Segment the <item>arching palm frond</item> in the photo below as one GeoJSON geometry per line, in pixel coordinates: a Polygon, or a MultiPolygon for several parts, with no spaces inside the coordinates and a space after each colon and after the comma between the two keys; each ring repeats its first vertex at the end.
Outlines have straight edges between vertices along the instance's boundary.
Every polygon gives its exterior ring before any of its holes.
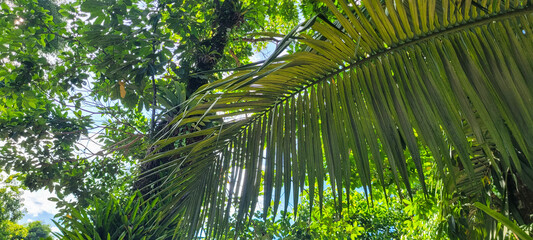
{"type": "Polygon", "coordinates": [[[182,139],[203,139],[170,151],[153,153],[146,161],[169,156],[174,160],[159,169],[173,169],[164,182],[162,193],[169,205],[160,211],[165,219],[179,219],[182,224],[177,231],[192,236],[202,227],[206,227],[208,236],[224,233],[224,223],[232,212],[231,206],[238,202],[237,219],[246,219],[257,207],[260,192],[265,192],[261,202],[264,209],[278,210],[280,203],[286,208],[290,201],[297,208],[299,195],[304,187],[308,188],[312,203],[316,194],[321,199],[327,173],[331,180],[329,184],[340,199],[348,196],[352,169],[356,170],[364,186],[371,186],[370,160],[374,163],[382,182],[384,172],[390,169],[398,186],[411,192],[404,150],[408,149],[417,168],[420,180],[424,178],[417,142],[422,141],[430,150],[441,174],[456,174],[451,165],[474,176],[476,169],[472,162],[473,152],[470,141],[475,140],[485,157],[520,176],[526,163],[530,167],[533,151],[533,62],[533,8],[530,1],[482,1],[428,0],[424,1],[386,0],[362,0],[361,4],[339,0],[337,6],[326,0],[327,5],[340,27],[320,19],[307,23],[323,37],[317,39],[300,33],[296,40],[312,49],[268,60],[262,65],[245,68],[224,79],[205,85],[197,91],[191,102],[200,103],[183,112],[166,128],[170,132],[185,124],[200,125],[210,122],[218,123],[180,136],[159,140],[158,148],[182,139]],[[530,162],[522,162],[517,155],[525,156],[530,162]],[[354,155],[355,165],[350,162],[349,155],[354,155]]]}

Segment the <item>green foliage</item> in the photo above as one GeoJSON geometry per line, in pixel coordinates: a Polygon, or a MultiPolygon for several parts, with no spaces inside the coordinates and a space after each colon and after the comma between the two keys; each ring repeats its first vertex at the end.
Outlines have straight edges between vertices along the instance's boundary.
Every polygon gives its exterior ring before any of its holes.
{"type": "Polygon", "coordinates": [[[158,239],[166,239],[172,236],[173,230],[164,231],[160,228],[152,226],[155,215],[154,209],[157,205],[157,200],[149,202],[145,202],[140,194],[134,194],[133,196],[122,199],[117,198],[112,195],[105,199],[95,198],[91,201],[89,208],[69,207],[68,211],[69,215],[62,217],[60,223],[56,222],[56,226],[60,229],[61,234],[57,236],[64,240],[76,239],[80,240],[121,239],[139,240],[158,239]]]}
{"type": "MultiPolygon", "coordinates": [[[[1,57],[5,63],[0,66],[0,138],[2,142],[0,149],[0,166],[6,173],[16,177],[27,188],[32,191],[44,188],[57,193],[59,200],[72,193],[81,205],[86,205],[86,198],[102,194],[122,186],[123,182],[115,180],[124,178],[125,174],[122,170],[123,158],[95,157],[95,153],[88,153],[87,145],[82,145],[82,139],[95,137],[93,116],[86,114],[85,106],[81,106],[82,102],[88,99],[82,88],[87,85],[86,79],[89,75],[84,72],[80,57],[74,49],[61,12],[70,5],[59,6],[55,2],[43,0],[35,1],[20,0],[3,4],[1,25],[2,37],[1,51],[1,57]],[[107,161],[114,163],[105,167],[101,165],[107,161]],[[101,174],[93,177],[92,173],[101,174]]],[[[129,164],[134,165],[130,159],[129,164]]]]}
{"type": "MultiPolygon", "coordinates": [[[[422,190],[421,184],[417,180],[416,165],[408,164],[409,177],[414,184],[412,188],[416,191],[412,199],[401,198],[394,194],[394,184],[388,184],[381,186],[377,180],[379,174],[374,171],[371,176],[374,180],[371,198],[366,198],[360,180],[354,179],[354,187],[351,191],[349,203],[345,197],[341,203],[342,211],[338,210],[335,197],[330,186],[324,190],[324,201],[321,208],[320,201],[316,197],[312,203],[306,193],[300,197],[296,216],[291,212],[282,211],[279,215],[273,216],[271,212],[267,212],[266,219],[261,211],[257,211],[249,223],[244,223],[244,228],[240,233],[238,229],[239,223],[236,219],[236,215],[231,219],[228,237],[233,237],[237,236],[243,239],[272,239],[276,238],[287,239],[398,239],[448,239],[445,221],[438,206],[444,204],[441,200],[439,188],[440,180],[434,175],[435,167],[434,160],[427,150],[421,149],[422,163],[425,169],[425,179],[430,192],[426,195],[422,190]]],[[[386,183],[391,182],[394,176],[385,176],[386,183]]],[[[357,172],[352,172],[352,175],[357,176],[357,172]]]]}
{"type": "Polygon", "coordinates": [[[28,229],[28,233],[24,240],[52,240],[52,238],[50,234],[51,230],[49,225],[43,224],[39,221],[35,221],[27,224],[26,228],[28,229]]]}
{"type": "Polygon", "coordinates": [[[324,204],[322,209],[318,208],[319,203],[316,199],[310,216],[306,216],[307,209],[306,204],[302,204],[302,208],[299,213],[302,220],[307,223],[310,230],[310,234],[313,239],[322,239],[332,237],[339,239],[397,239],[404,234],[404,230],[403,222],[407,219],[407,215],[402,211],[402,208],[397,198],[390,198],[388,204],[382,199],[375,199],[371,202],[362,195],[354,191],[349,204],[346,200],[342,201],[343,209],[340,213],[336,210],[333,196],[329,189],[326,189],[324,198],[325,198],[324,204]]]}
{"type": "Polygon", "coordinates": [[[0,236],[2,239],[9,240],[23,240],[28,234],[28,229],[21,225],[20,225],[8,220],[5,220],[0,222],[0,236]]]}
{"type": "Polygon", "coordinates": [[[22,201],[21,197],[22,193],[20,187],[14,185],[12,181],[12,177],[8,177],[7,179],[2,179],[0,175],[0,222],[6,221],[10,221],[15,222],[21,219],[25,212],[22,201]]]}
{"type": "Polygon", "coordinates": [[[401,239],[448,239],[448,232],[444,229],[446,225],[445,217],[442,216],[439,208],[439,204],[446,204],[439,201],[437,192],[432,192],[428,197],[423,194],[416,194],[412,200],[403,199],[402,211],[409,217],[403,221],[404,233],[401,239]]]}
{"type": "Polygon", "coordinates": [[[52,239],[50,235],[51,230],[49,226],[37,221],[31,222],[24,226],[16,223],[25,215],[25,210],[21,199],[22,192],[20,188],[16,183],[15,176],[10,176],[5,179],[0,179],[0,239],[12,240],[16,239],[33,240],[46,239],[44,240],[52,239]]]}
{"type": "MultiPolygon", "coordinates": [[[[80,206],[86,206],[93,196],[104,197],[108,192],[125,193],[130,187],[137,162],[145,156],[148,142],[154,135],[149,125],[150,116],[163,126],[176,115],[188,94],[189,82],[195,83],[200,77],[191,75],[207,69],[199,68],[199,57],[202,52],[209,59],[216,59],[211,67],[226,68],[247,63],[254,48],[264,44],[257,44],[267,40],[253,41],[253,34],[259,31],[286,31],[293,27],[298,18],[295,1],[284,1],[282,10],[277,9],[275,0],[267,5],[260,1],[223,1],[234,2],[229,8],[234,15],[225,15],[218,11],[223,7],[219,1],[208,1],[203,4],[192,1],[145,2],[141,1],[103,1],[95,0],[68,2],[59,2],[47,0],[16,0],[2,3],[0,26],[0,96],[0,162],[0,167],[9,174],[20,173],[17,177],[30,191],[45,188],[57,194],[58,207],[64,207],[68,202],[64,197],[73,195],[80,206]],[[230,20],[236,22],[228,31],[224,24],[230,20]],[[213,40],[220,31],[227,37],[213,40]],[[209,45],[210,40],[223,48],[217,49],[209,45]],[[151,116],[146,110],[151,108],[158,116],[151,116]]],[[[206,81],[214,79],[211,75],[201,77],[206,81]]]]}
{"type": "Polygon", "coordinates": [[[152,116],[152,123],[159,118],[163,126],[176,115],[185,99],[192,91],[187,89],[199,79],[214,80],[213,76],[189,76],[204,70],[226,68],[248,63],[253,48],[264,48],[263,39],[253,39],[258,30],[272,32],[289,31],[298,19],[297,2],[283,1],[281,9],[275,7],[278,3],[273,1],[268,4],[258,1],[208,1],[202,4],[192,1],[147,2],[137,1],[104,1],[94,0],[70,2],[59,2],[44,0],[16,0],[2,3],[2,18],[0,22],[0,58],[2,62],[0,69],[0,138],[0,167],[30,190],[46,188],[57,195],[49,200],[57,202],[61,215],[65,216],[69,210],[66,206],[87,207],[93,197],[105,198],[110,192],[117,195],[128,194],[136,168],[137,161],[145,156],[148,148],[146,144],[155,134],[150,131],[147,109],[152,108],[155,114],[162,113],[160,117],[152,116]],[[68,202],[71,196],[75,196],[75,202],[68,202]],[[205,67],[212,63],[211,69],[205,67]]]}
{"type": "Polygon", "coordinates": [[[508,228],[521,239],[528,240],[533,240],[533,237],[530,236],[521,229],[513,222],[507,218],[503,215],[493,210],[489,207],[482,204],[478,202],[477,201],[474,205],[474,206],[480,209],[493,218],[494,218],[499,221],[498,222],[502,224],[506,227],[508,228]]]}
{"type": "MultiPolygon", "coordinates": [[[[524,200],[532,198],[533,116],[529,110],[533,98],[531,55],[531,1],[522,1],[424,1],[286,1],[227,0],[195,1],[81,0],[59,4],[48,0],[1,1],[0,47],[0,167],[32,190],[45,188],[57,194],[56,201],[64,217],[64,233],[80,231],[97,238],[139,237],[157,229],[145,228],[146,218],[129,217],[150,208],[162,222],[159,234],[175,226],[177,237],[192,238],[203,228],[207,236],[224,234],[230,206],[236,205],[235,221],[240,224],[252,218],[261,193],[266,216],[292,204],[296,207],[305,188],[307,201],[326,212],[323,218],[308,217],[309,224],[273,218],[268,224],[284,229],[299,229],[297,238],[313,235],[305,228],[314,229],[316,236],[359,237],[365,234],[358,226],[390,227],[385,218],[365,225],[369,215],[399,217],[382,213],[380,205],[342,210],[355,186],[377,193],[372,187],[380,187],[396,197],[415,200],[402,203],[402,213],[411,216],[402,233],[431,238],[446,225],[450,238],[510,238],[505,228],[470,205],[474,202],[486,203],[525,228],[531,226],[533,205],[524,200]],[[145,204],[135,196],[126,201],[107,197],[129,195],[134,173],[160,177],[143,185],[164,198],[163,205],[145,204]],[[278,43],[275,52],[264,64],[249,64],[251,52],[266,47],[264,40],[278,43]],[[427,149],[435,164],[429,170],[420,149],[427,149]],[[216,70],[242,66],[227,77],[216,70]],[[82,143],[83,138],[104,145],[96,149],[82,143]],[[419,192],[438,193],[438,199],[420,197],[419,192]],[[434,173],[439,180],[426,182],[428,171],[434,173]],[[150,168],[134,168],[150,152],[141,164],[155,164],[150,168]],[[296,27],[300,15],[310,20],[296,27]],[[68,204],[68,195],[76,196],[76,203],[68,204]],[[439,207],[438,218],[428,214],[439,207]],[[107,222],[107,212],[112,213],[114,222],[107,222]],[[81,219],[67,218],[70,211],[81,219]],[[290,55],[279,57],[288,48],[290,55]]],[[[24,232],[12,222],[4,222],[15,232],[24,232]]],[[[9,201],[2,213],[11,211],[18,215],[9,201]]],[[[381,233],[393,235],[401,231],[381,233]]]]}
{"type": "Polygon", "coordinates": [[[0,238],[7,240],[50,240],[54,239],[50,236],[51,230],[49,225],[43,224],[39,221],[30,222],[26,225],[20,225],[8,220],[0,222],[0,238]]]}
{"type": "Polygon", "coordinates": [[[475,199],[493,200],[504,212],[519,221],[521,209],[530,214],[533,210],[524,200],[531,196],[531,174],[533,154],[533,118],[528,107],[532,103],[533,89],[528,77],[533,71],[533,67],[528,60],[531,53],[531,15],[533,8],[530,1],[487,1],[477,4],[456,5],[455,1],[388,1],[366,0],[360,2],[324,0],[329,14],[311,19],[296,29],[280,43],[273,56],[264,64],[243,67],[224,78],[203,86],[190,97],[188,107],[170,123],[167,129],[179,129],[192,122],[201,124],[205,115],[213,114],[209,121],[219,123],[176,138],[168,131],[166,138],[155,143],[160,150],[184,138],[193,144],[153,153],[144,160],[148,162],[172,156],[174,168],[160,194],[172,194],[173,199],[161,213],[166,215],[164,219],[184,218],[183,227],[197,234],[200,224],[206,222],[206,235],[218,236],[226,230],[218,226],[231,217],[229,209],[234,200],[238,202],[236,222],[246,222],[252,217],[262,194],[265,211],[278,212],[279,208],[286,209],[292,193],[295,207],[299,195],[305,188],[311,202],[318,198],[319,206],[324,206],[325,183],[332,187],[338,212],[354,183],[354,171],[364,188],[369,189],[375,184],[373,170],[381,186],[395,185],[398,189],[394,194],[406,198],[416,194],[410,171],[415,171],[423,192],[428,192],[420,149],[427,149],[433,157],[441,191],[437,203],[450,232],[454,233],[450,238],[477,239],[509,237],[492,219],[483,219],[467,205],[475,199]],[[285,56],[279,56],[292,40],[299,42],[304,50],[285,56]],[[317,34],[305,34],[306,27],[311,27],[317,34]],[[227,120],[229,114],[241,117],[227,120]]]}
{"type": "Polygon", "coordinates": [[[343,209],[340,213],[336,210],[333,196],[329,187],[324,193],[325,202],[322,209],[318,207],[318,199],[310,208],[309,199],[303,198],[299,206],[296,218],[292,212],[282,212],[276,217],[269,215],[264,219],[261,212],[257,211],[254,217],[241,231],[236,230],[238,224],[233,218],[227,237],[232,238],[236,236],[241,239],[331,239],[447,239],[445,233],[439,234],[438,227],[443,224],[438,220],[438,209],[435,203],[436,199],[432,197],[425,197],[422,193],[417,195],[412,201],[402,200],[398,197],[390,196],[386,203],[383,193],[377,190],[375,194],[381,198],[374,198],[371,203],[361,194],[354,192],[349,204],[343,200],[343,209]]]}

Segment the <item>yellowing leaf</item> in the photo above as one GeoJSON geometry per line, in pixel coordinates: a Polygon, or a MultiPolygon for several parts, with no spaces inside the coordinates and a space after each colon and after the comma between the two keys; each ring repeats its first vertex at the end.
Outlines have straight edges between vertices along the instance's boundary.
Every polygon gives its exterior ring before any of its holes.
{"type": "Polygon", "coordinates": [[[119,81],[120,93],[121,98],[124,98],[126,94],[125,85],[124,81],[119,81]]]}

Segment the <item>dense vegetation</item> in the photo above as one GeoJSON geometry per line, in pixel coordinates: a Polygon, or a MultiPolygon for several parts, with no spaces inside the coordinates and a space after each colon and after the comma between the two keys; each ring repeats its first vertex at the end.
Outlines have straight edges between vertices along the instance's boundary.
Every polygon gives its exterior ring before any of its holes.
{"type": "Polygon", "coordinates": [[[9,238],[38,236],[38,222],[25,227],[15,224],[22,215],[19,188],[31,191],[48,188],[61,212],[55,217],[63,239],[189,239],[193,237],[283,239],[344,238],[377,239],[381,238],[530,239],[533,225],[533,112],[529,108],[533,102],[533,3],[524,0],[484,1],[427,0],[295,1],[226,0],[196,1],[83,0],[63,2],[48,0],[0,0],[0,165],[11,190],[0,191],[2,226],[10,226],[9,238]],[[252,53],[266,49],[273,50],[263,61],[253,63],[252,53]]]}
{"type": "Polygon", "coordinates": [[[22,203],[20,186],[16,185],[12,183],[12,178],[8,177],[7,179],[0,178],[0,239],[13,239],[36,240],[44,239],[46,240],[51,239],[51,227],[38,221],[33,221],[23,225],[17,224],[17,221],[23,217],[24,211],[24,207],[22,203]]]}

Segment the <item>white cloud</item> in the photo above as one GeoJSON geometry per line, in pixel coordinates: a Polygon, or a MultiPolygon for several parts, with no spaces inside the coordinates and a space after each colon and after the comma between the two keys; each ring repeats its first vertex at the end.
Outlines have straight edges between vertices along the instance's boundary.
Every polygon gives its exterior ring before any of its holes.
{"type": "Polygon", "coordinates": [[[56,227],[51,227],[51,231],[53,232],[60,233],[60,230],[56,227]]]}
{"type": "Polygon", "coordinates": [[[27,219],[26,222],[29,223],[35,221],[32,219],[27,219]]]}
{"type": "Polygon", "coordinates": [[[46,190],[37,190],[39,191],[32,192],[26,191],[23,193],[24,205],[26,207],[28,215],[36,217],[40,214],[44,212],[54,215],[58,213],[58,211],[54,202],[48,200],[48,198],[56,196],[52,194],[46,190]]]}

